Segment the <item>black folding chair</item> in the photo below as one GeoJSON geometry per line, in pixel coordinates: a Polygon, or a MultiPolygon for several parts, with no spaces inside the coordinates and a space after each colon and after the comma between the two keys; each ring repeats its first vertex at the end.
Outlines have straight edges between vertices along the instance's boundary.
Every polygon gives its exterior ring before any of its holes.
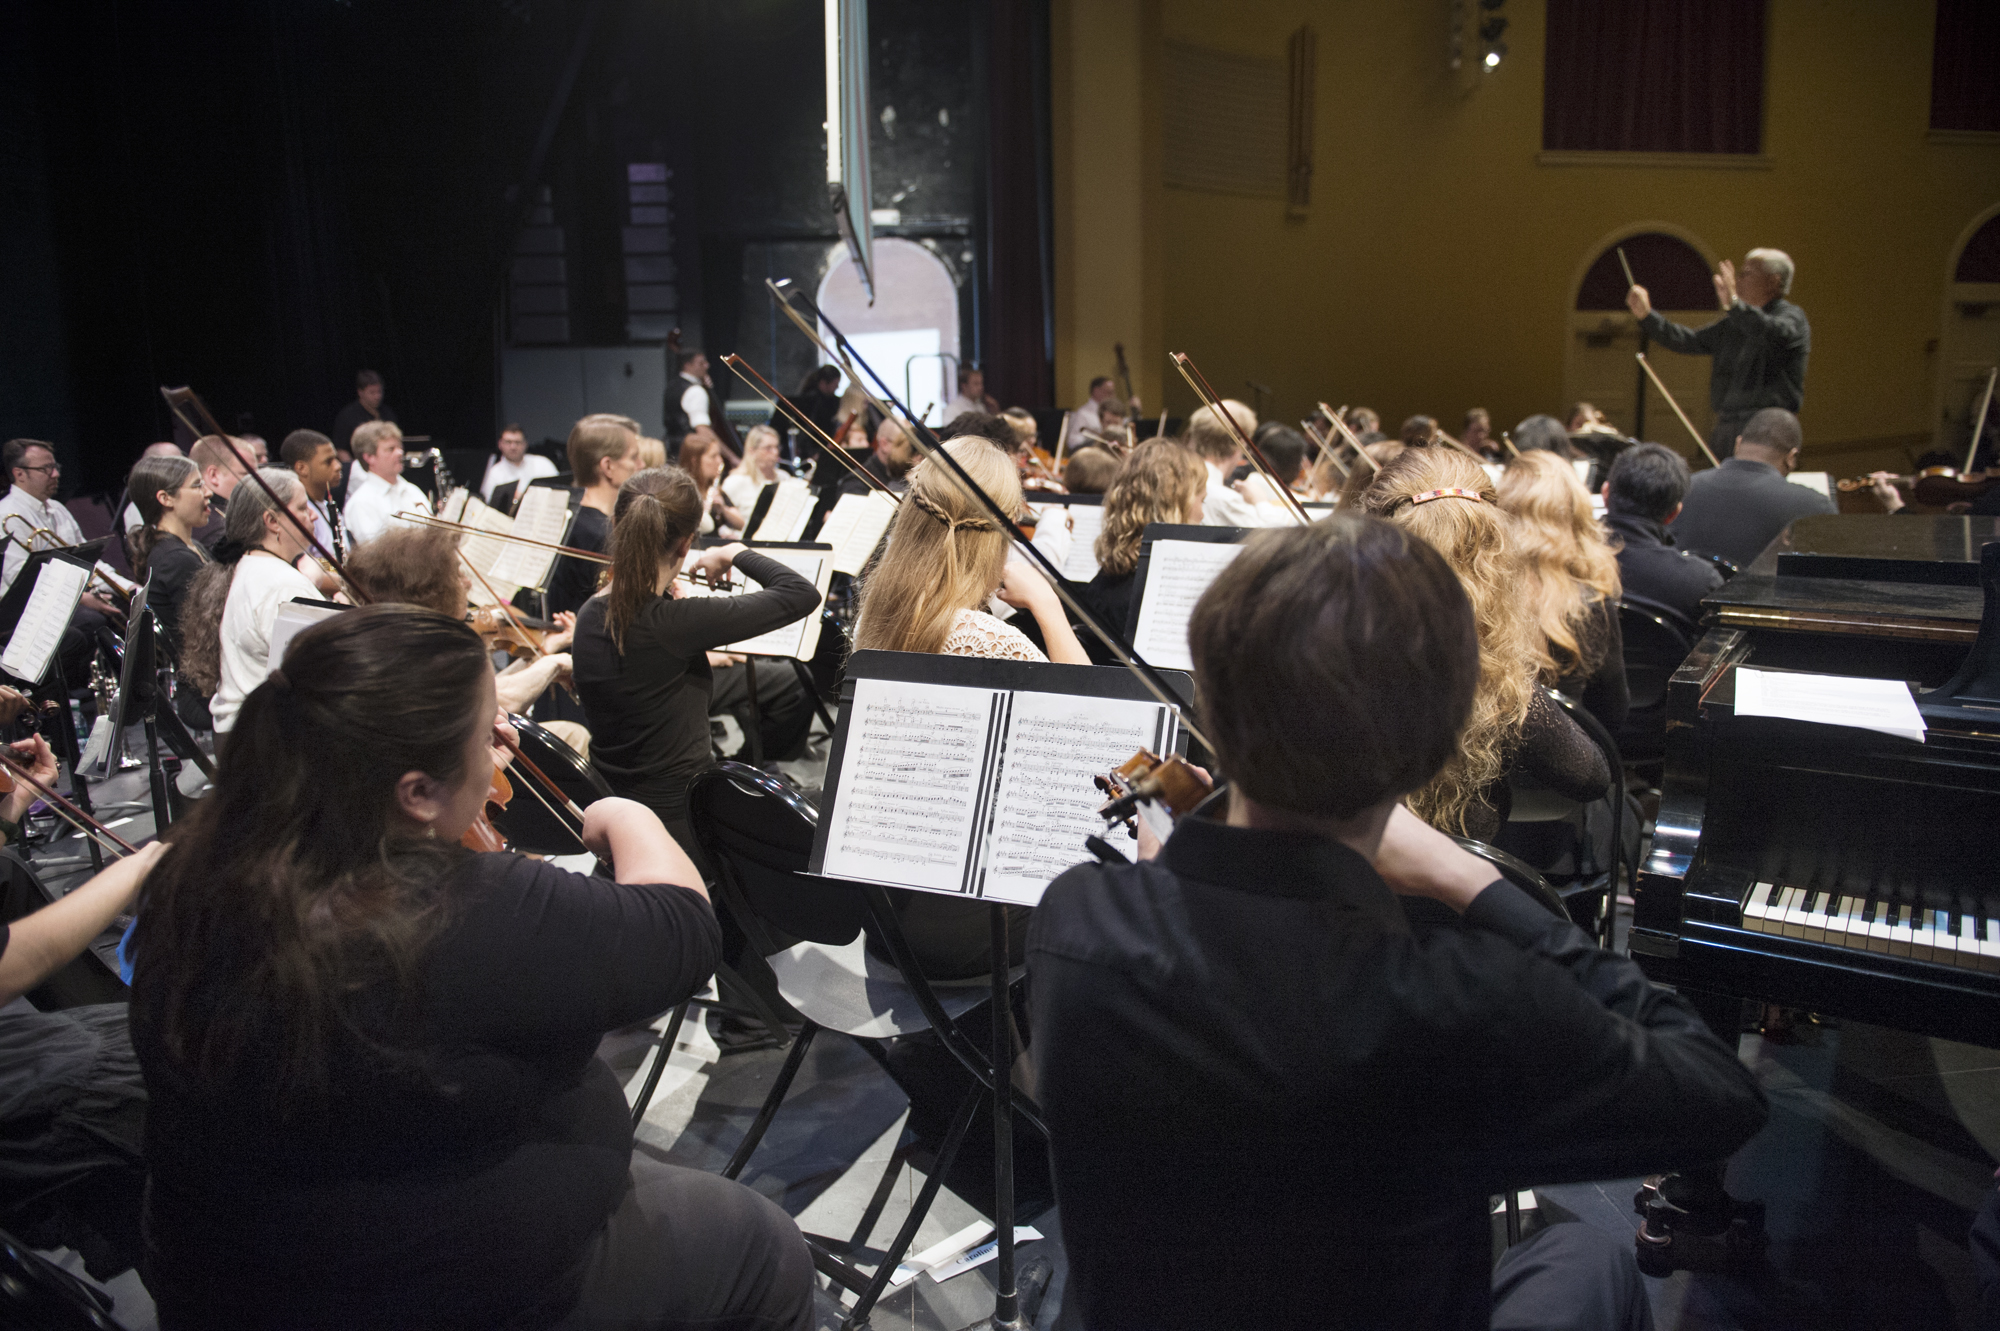
{"type": "MultiPolygon", "coordinates": [[[[524,755],[540,769],[578,808],[614,794],[608,784],[573,747],[538,723],[518,715],[509,717],[524,755]]],[[[577,829],[568,814],[536,797],[534,790],[516,790],[516,797],[491,820],[512,846],[523,853],[543,855],[570,855],[583,850],[577,829]]]]}
{"type": "Polygon", "coordinates": [[[1617,738],[1625,763],[1651,785],[1656,785],[1664,758],[1665,704],[1668,682],[1687,656],[1692,642],[1691,627],[1670,611],[1629,596],[1619,602],[1619,615],[1623,644],[1623,658],[1630,695],[1630,710],[1617,738]]]}
{"type": "Polygon", "coordinates": [[[112,1298],[45,1259],[10,1234],[0,1230],[0,1325],[32,1331],[123,1331],[122,1325],[111,1317],[112,1298]]]}
{"type": "MultiPolygon", "coordinates": [[[[914,1239],[995,1075],[993,1065],[958,1027],[957,1019],[993,996],[987,979],[963,986],[932,986],[916,966],[883,889],[806,874],[820,813],[783,779],[733,761],[701,773],[690,787],[690,816],[697,842],[715,874],[714,892],[768,966],[781,996],[806,1020],[747,1134],[721,1173],[738,1178],[766,1133],[819,1030],[845,1033],[878,1058],[878,1041],[933,1030],[976,1078],[953,1115],[942,1149],[908,1216],[873,1274],[860,1271],[808,1235],[817,1269],[858,1297],[842,1326],[862,1325],[914,1239]],[[867,951],[862,924],[872,917],[897,961],[887,964],[867,951]]],[[[1006,981],[1016,984],[1025,968],[1015,968],[1006,981]]]]}

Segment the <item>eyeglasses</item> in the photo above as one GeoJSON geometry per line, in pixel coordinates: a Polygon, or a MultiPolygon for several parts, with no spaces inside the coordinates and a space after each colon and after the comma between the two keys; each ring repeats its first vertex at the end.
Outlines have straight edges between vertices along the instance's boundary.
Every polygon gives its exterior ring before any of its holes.
{"type": "Polygon", "coordinates": [[[17,464],[13,470],[32,472],[60,473],[61,468],[60,464],[52,463],[38,466],[31,466],[23,464],[17,464]]]}

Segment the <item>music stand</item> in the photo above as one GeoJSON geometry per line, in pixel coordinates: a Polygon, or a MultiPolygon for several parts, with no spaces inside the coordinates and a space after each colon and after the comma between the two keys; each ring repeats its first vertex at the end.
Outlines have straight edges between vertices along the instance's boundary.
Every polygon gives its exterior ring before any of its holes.
{"type": "Polygon", "coordinates": [[[173,709],[159,705],[165,694],[160,682],[157,616],[148,603],[151,573],[146,583],[133,595],[127,618],[127,628],[118,690],[112,716],[111,740],[104,760],[107,774],[117,771],[124,746],[125,729],[136,719],[143,722],[146,737],[148,777],[156,834],[162,834],[174,817],[174,778],[182,761],[193,761],[211,782],[215,775],[213,766],[173,709]],[[175,771],[169,771],[158,744],[163,732],[175,771]]]}
{"type": "Polygon", "coordinates": [[[82,564],[86,568],[93,568],[111,538],[107,536],[75,545],[30,551],[26,562],[4,596],[0,596],[0,640],[10,637],[17,626],[42,567],[52,560],[59,559],[82,564]]]}

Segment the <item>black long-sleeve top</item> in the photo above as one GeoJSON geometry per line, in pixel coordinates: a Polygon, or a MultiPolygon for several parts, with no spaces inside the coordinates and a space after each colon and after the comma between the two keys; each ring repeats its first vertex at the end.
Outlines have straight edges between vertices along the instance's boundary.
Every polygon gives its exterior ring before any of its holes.
{"type": "Polygon", "coordinates": [[[1522,730],[1510,754],[1507,773],[1467,807],[1464,816],[1465,836],[1490,843],[1511,813],[1512,791],[1507,778],[1522,773],[1566,798],[1584,802],[1604,798],[1612,776],[1604,751],[1539,688],[1534,691],[1522,730]]]}
{"type": "Polygon", "coordinates": [[[1630,695],[1623,657],[1622,627],[1618,619],[1616,601],[1600,597],[1588,607],[1586,622],[1577,629],[1579,644],[1593,664],[1588,671],[1577,667],[1564,674],[1554,685],[1558,690],[1579,701],[1586,711],[1614,734],[1623,725],[1630,708],[1630,695]]]}
{"type": "Polygon", "coordinates": [[[147,557],[146,571],[149,581],[147,604],[153,611],[168,650],[176,662],[182,641],[178,618],[182,602],[193,579],[210,560],[173,534],[163,532],[157,538],[147,557]]]}
{"type": "Polygon", "coordinates": [[[1222,1327],[1485,1327],[1490,1312],[1490,1194],[1533,1184],[1620,1177],[1727,1156],[1763,1124],[1766,1105],[1750,1073],[1680,1000],[1503,881],[1485,888],[1456,927],[1415,934],[1387,885],[1358,853],[1333,840],[1184,819],[1154,863],[1072,867],[1048,888],[1029,927],[1032,1039],[1070,1265],[1068,1293],[1093,1331],[1222,1327]]]}
{"type": "Polygon", "coordinates": [[[737,597],[656,597],[643,608],[626,631],[622,655],[609,634],[607,595],[591,597],[580,611],[572,652],[574,677],[592,736],[592,762],[617,792],[648,804],[665,817],[683,806],[687,784],[710,761],[709,708],[713,677],[705,652],[785,626],[819,610],[820,595],[813,583],[771,557],[747,549],[736,557],[735,568],[764,589],[737,597]]]}
{"type": "MultiPolygon", "coordinates": [[[[703,985],[721,956],[721,932],[707,901],[685,886],[622,885],[511,854],[466,855],[438,881],[446,923],[417,960],[411,1002],[387,965],[340,999],[369,1035],[414,1059],[401,1065],[337,1042],[325,1097],[285,1118],[269,1102],[270,1070],[250,1068],[225,1081],[192,1073],[169,1055],[141,949],[130,1028],[151,1098],[146,1120],[148,1284],[166,1327],[481,1328],[554,1325],[577,1299],[587,1246],[622,1198],[633,1137],[622,1086],[595,1052],[604,1033],[666,1010],[703,985]]],[[[229,1001],[228,985],[217,984],[212,1000],[229,1001]]]]}
{"type": "MultiPolygon", "coordinates": [[[[595,562],[561,554],[553,563],[547,585],[547,605],[550,613],[578,613],[595,592],[605,567],[595,562]]],[[[609,552],[612,523],[610,518],[597,509],[580,505],[564,544],[604,555],[609,552]]]]}
{"type": "Polygon", "coordinates": [[[1685,354],[1705,354],[1713,356],[1710,391],[1711,405],[1717,414],[1744,413],[1767,407],[1782,407],[1795,413],[1800,409],[1810,344],[1810,324],[1803,310],[1779,296],[1761,308],[1738,300],[1721,318],[1696,330],[1670,322],[1655,309],[1640,324],[1652,341],[1669,350],[1685,354]]]}

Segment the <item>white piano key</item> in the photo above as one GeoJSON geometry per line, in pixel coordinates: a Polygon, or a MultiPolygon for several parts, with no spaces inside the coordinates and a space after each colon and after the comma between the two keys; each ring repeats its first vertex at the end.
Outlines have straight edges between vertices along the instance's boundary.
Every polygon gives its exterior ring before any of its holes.
{"type": "Polygon", "coordinates": [[[1982,967],[1976,930],[1977,919],[1974,914],[1967,912],[1959,915],[1959,926],[1956,942],[1956,964],[1963,968],[1976,969],[1982,967]]]}
{"type": "Polygon", "coordinates": [[[1824,942],[1824,917],[1820,912],[1824,901],[1824,893],[1811,889],[1804,889],[1801,894],[1799,909],[1799,936],[1806,941],[1824,942]]]}
{"type": "Polygon", "coordinates": [[[1833,894],[1827,905],[1825,917],[1825,941],[1836,946],[1850,946],[1847,930],[1847,912],[1851,897],[1843,894],[1833,894]]]}
{"type": "Polygon", "coordinates": [[[1938,963],[1957,966],[1957,950],[1956,933],[1952,928],[1952,913],[1945,910],[1932,910],[1931,915],[1933,957],[1938,963]]]}
{"type": "Polygon", "coordinates": [[[1888,903],[1879,897],[1872,899],[1873,917],[1868,926],[1868,951],[1887,954],[1890,948],[1891,932],[1887,923],[1888,903]]]}
{"type": "Polygon", "coordinates": [[[1803,889],[1791,887],[1782,888],[1781,916],[1782,934],[1791,937],[1802,937],[1804,928],[1804,915],[1802,907],[1805,893],[1803,889]]]}
{"type": "Polygon", "coordinates": [[[1866,950],[1868,946],[1868,928],[1862,917],[1866,898],[1858,895],[1850,895],[1843,898],[1842,907],[1842,932],[1844,945],[1859,950],[1866,950]]]}
{"type": "Polygon", "coordinates": [[[1982,970],[1993,972],[2000,972],[2000,918],[1987,917],[1983,920],[1986,937],[1979,941],[1978,947],[1982,970]]]}
{"type": "Polygon", "coordinates": [[[1913,905],[1911,922],[1912,938],[1912,959],[1936,961],[1934,914],[1927,908],[1913,905]]]}
{"type": "Polygon", "coordinates": [[[1914,932],[1910,916],[1910,910],[1907,904],[1899,904],[1895,910],[1895,920],[1890,929],[1890,956],[1911,957],[1914,940],[1914,932]]]}
{"type": "Polygon", "coordinates": [[[1773,884],[1761,882],[1754,883],[1746,895],[1742,912],[1742,925],[1745,929],[1761,932],[1768,932],[1771,895],[1775,889],[1773,884]]]}

